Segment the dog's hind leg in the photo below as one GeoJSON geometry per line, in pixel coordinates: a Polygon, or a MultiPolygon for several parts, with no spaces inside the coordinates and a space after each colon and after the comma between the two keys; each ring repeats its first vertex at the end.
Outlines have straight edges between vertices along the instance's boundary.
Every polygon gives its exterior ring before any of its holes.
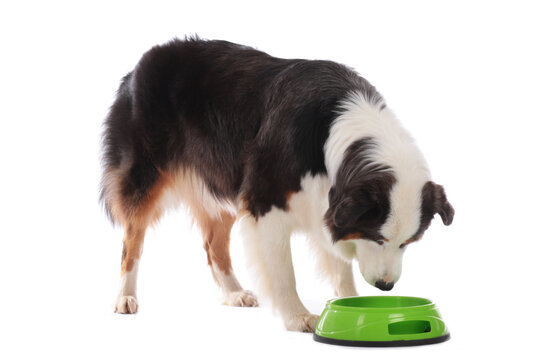
{"type": "Polygon", "coordinates": [[[115,312],[123,314],[135,314],[138,310],[138,303],[136,295],[138,269],[140,256],[141,256],[145,232],[145,228],[134,225],[129,225],[125,230],[123,242],[122,258],[121,265],[121,282],[120,289],[115,306],[115,312]]]}
{"type": "Polygon", "coordinates": [[[121,284],[115,307],[115,313],[130,314],[138,312],[138,305],[136,293],[138,268],[143,246],[146,229],[150,224],[158,219],[161,213],[160,200],[164,191],[170,184],[170,178],[164,173],[155,168],[149,161],[140,160],[132,165],[129,170],[113,179],[114,185],[110,191],[113,195],[109,198],[111,212],[115,220],[123,226],[125,232],[123,240],[123,246],[121,266],[121,284]]]}
{"type": "Polygon", "coordinates": [[[208,264],[211,268],[214,279],[218,285],[222,290],[224,298],[224,304],[232,306],[249,307],[258,306],[258,301],[252,292],[243,289],[239,283],[233,271],[231,261],[229,249],[230,239],[230,232],[235,221],[236,217],[227,212],[222,212],[217,218],[213,218],[204,212],[199,212],[195,217],[203,235],[204,247],[207,253],[208,264]]]}

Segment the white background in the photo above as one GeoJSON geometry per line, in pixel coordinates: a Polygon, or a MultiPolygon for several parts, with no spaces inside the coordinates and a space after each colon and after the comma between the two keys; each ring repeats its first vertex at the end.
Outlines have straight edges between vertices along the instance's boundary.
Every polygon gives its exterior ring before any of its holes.
{"type": "MultiPolygon", "coordinates": [[[[0,212],[0,359],[49,358],[92,359],[137,358],[314,358],[438,358],[519,355],[527,358],[538,357],[538,206],[539,202],[538,133],[540,90],[540,13],[531,2],[360,1],[208,3],[202,1],[129,3],[21,2],[0,4],[0,212]],[[453,226],[444,227],[438,216],[422,241],[408,248],[401,280],[390,294],[428,297],[437,303],[453,337],[444,344],[414,348],[386,349],[352,349],[314,343],[310,335],[286,332],[267,304],[253,310],[220,306],[220,293],[212,280],[199,234],[182,210],[168,214],[157,228],[148,232],[139,277],[140,314],[133,316],[114,315],[112,309],[119,279],[122,231],[111,227],[98,204],[100,128],[122,76],[132,69],[142,54],[153,45],[196,32],[203,38],[224,39],[253,46],[278,57],[334,60],[349,65],[375,85],[418,142],[430,164],[434,180],[444,185],[456,212],[453,226]]],[[[316,269],[302,238],[294,238],[293,251],[299,294],[311,311],[319,313],[333,294],[329,286],[317,279],[316,269]]],[[[232,244],[233,265],[245,288],[253,288],[243,257],[242,242],[235,227],[232,244]]],[[[364,296],[382,293],[364,282],[356,269],[358,291],[364,296]]]]}

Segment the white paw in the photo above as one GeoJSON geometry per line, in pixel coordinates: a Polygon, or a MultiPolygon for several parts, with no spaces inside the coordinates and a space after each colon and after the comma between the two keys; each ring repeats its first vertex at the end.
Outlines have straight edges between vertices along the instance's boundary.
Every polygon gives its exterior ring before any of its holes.
{"type": "Polygon", "coordinates": [[[256,307],[259,305],[256,296],[250,291],[244,290],[233,292],[226,294],[223,305],[242,307],[256,307]]]}
{"type": "Polygon", "coordinates": [[[132,296],[119,296],[116,303],[115,308],[115,313],[124,314],[133,314],[137,313],[138,309],[138,303],[136,297],[132,296]]]}
{"type": "Polygon", "coordinates": [[[285,325],[286,329],[290,331],[307,332],[311,333],[315,331],[316,325],[318,321],[319,317],[318,315],[310,314],[300,314],[291,317],[285,320],[285,325]]]}

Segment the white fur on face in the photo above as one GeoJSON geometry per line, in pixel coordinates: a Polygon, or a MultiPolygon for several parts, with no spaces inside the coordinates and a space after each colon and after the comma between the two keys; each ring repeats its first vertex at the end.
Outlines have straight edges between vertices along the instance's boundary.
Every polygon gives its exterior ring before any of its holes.
{"type": "Polygon", "coordinates": [[[402,257],[405,250],[388,243],[381,245],[373,241],[361,240],[353,240],[356,244],[357,254],[357,258],[361,272],[366,282],[374,286],[377,281],[383,281],[387,283],[396,283],[400,278],[402,267],[402,257]]]}
{"type": "Polygon", "coordinates": [[[353,142],[366,137],[372,137],[377,144],[366,160],[390,167],[396,179],[390,194],[390,211],[387,219],[379,231],[387,241],[382,246],[373,241],[361,240],[340,241],[336,244],[344,243],[341,248],[335,247],[344,258],[356,257],[363,275],[367,282],[373,284],[377,281],[396,282],[400,277],[403,251],[399,245],[410,238],[419,228],[421,213],[421,192],[425,183],[432,178],[424,158],[410,135],[403,127],[391,110],[385,107],[381,110],[382,103],[373,103],[367,100],[362,93],[357,92],[351,94],[347,100],[342,103],[342,113],[332,125],[325,147],[325,162],[331,183],[335,183],[335,178],[347,149],[353,142]]]}
{"type": "Polygon", "coordinates": [[[421,214],[421,193],[423,185],[429,180],[422,179],[409,179],[405,181],[398,180],[391,191],[390,198],[391,209],[385,224],[381,227],[380,232],[382,236],[393,244],[400,244],[406,241],[415,234],[419,227],[421,214]]]}

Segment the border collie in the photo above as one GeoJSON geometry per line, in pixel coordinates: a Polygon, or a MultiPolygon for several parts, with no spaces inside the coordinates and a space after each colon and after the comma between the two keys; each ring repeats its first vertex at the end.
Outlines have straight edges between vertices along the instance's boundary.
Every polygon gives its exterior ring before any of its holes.
{"type": "Polygon", "coordinates": [[[230,230],[238,219],[243,231],[248,261],[260,281],[260,295],[270,299],[289,330],[312,332],[318,317],[309,313],[297,295],[289,238],[293,232],[305,232],[316,253],[320,267],[333,286],[336,296],[356,296],[351,264],[355,258],[366,281],[382,290],[390,290],[400,277],[402,257],[407,245],[421,238],[435,214],[439,214],[445,226],[451,224],[454,213],[442,187],[432,181],[425,161],[414,141],[373,86],[348,67],[329,61],[277,58],[249,47],[226,42],[186,38],[155,47],[145,53],[133,71],[124,77],[105,123],[103,138],[103,171],[101,199],[111,220],[125,229],[121,266],[121,288],[114,308],[117,313],[136,313],[138,309],[136,294],[137,273],[146,229],[158,220],[165,210],[180,204],[186,205],[201,230],[210,268],[214,278],[223,291],[225,304],[236,306],[258,306],[255,294],[242,288],[233,271],[229,252],[230,230]]]}

